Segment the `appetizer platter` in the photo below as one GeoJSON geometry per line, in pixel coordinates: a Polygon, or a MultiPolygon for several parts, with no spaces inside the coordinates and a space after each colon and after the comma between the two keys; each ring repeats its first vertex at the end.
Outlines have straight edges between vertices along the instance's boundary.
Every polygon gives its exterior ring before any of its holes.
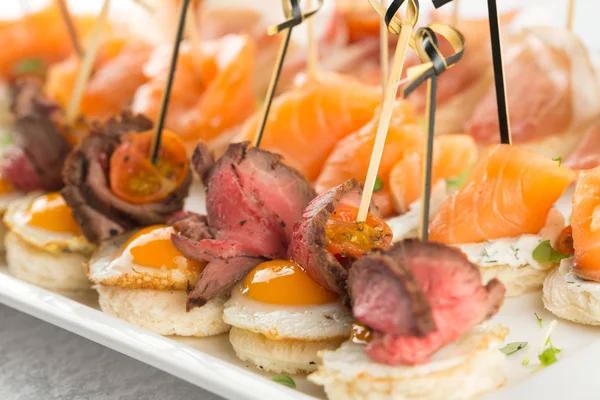
{"type": "Polygon", "coordinates": [[[590,398],[600,387],[591,372],[600,350],[600,249],[600,81],[594,66],[594,45],[579,37],[575,15],[586,4],[564,1],[564,22],[525,24],[527,9],[506,10],[489,0],[482,19],[469,16],[470,2],[409,0],[379,1],[283,0],[255,6],[242,2],[183,0],[98,1],[99,8],[82,12],[65,0],[52,0],[33,7],[24,1],[19,12],[0,21],[0,37],[15,48],[1,54],[0,249],[6,261],[0,268],[0,302],[98,342],[230,399],[495,399],[532,396],[590,398]],[[131,9],[131,18],[115,18],[115,9],[131,9]],[[577,383],[565,393],[565,376],[577,383]]]}

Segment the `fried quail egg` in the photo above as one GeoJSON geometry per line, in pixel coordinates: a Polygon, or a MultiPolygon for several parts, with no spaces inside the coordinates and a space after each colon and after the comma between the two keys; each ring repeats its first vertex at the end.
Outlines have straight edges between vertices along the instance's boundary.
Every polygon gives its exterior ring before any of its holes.
{"type": "Polygon", "coordinates": [[[276,260],[260,264],[233,290],[231,298],[225,305],[224,318],[226,322],[235,327],[261,334],[272,340],[292,339],[296,340],[313,341],[349,337],[353,316],[343,305],[338,295],[326,290],[309,277],[299,265],[289,261],[276,260]]]}
{"type": "Polygon", "coordinates": [[[50,193],[42,195],[29,195],[11,202],[4,216],[4,222],[9,230],[34,248],[52,253],[70,252],[91,253],[95,246],[86,240],[73,216],[70,208],[59,193],[50,193]]]}
{"type": "Polygon", "coordinates": [[[95,251],[88,264],[88,276],[94,283],[109,286],[116,286],[132,289],[183,290],[195,283],[205,264],[185,257],[171,242],[171,236],[174,231],[172,227],[164,225],[155,225],[140,230],[132,234],[117,236],[106,241],[95,251]]]}
{"type": "Polygon", "coordinates": [[[10,203],[16,200],[24,197],[24,194],[18,191],[16,191],[10,182],[0,177],[0,215],[4,215],[10,203]]]}

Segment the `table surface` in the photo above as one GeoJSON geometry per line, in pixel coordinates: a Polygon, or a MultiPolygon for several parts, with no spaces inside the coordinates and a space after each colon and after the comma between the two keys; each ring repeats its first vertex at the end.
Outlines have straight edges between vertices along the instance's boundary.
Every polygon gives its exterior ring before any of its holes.
{"type": "Polygon", "coordinates": [[[220,400],[221,398],[145,364],[57,327],[0,304],[0,400],[45,400],[124,399],[197,400],[220,400]]]}

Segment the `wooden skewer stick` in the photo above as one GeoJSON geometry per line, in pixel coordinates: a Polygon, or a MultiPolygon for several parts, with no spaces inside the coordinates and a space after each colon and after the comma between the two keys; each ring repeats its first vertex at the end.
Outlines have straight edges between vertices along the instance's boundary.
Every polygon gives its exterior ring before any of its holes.
{"type": "Polygon", "coordinates": [[[25,16],[29,14],[29,4],[28,0],[19,0],[19,4],[21,12],[22,15],[25,16]]]}
{"type": "Polygon", "coordinates": [[[572,31],[573,27],[574,20],[575,6],[575,0],[569,0],[568,4],[567,29],[572,31]]]}
{"type": "Polygon", "coordinates": [[[502,56],[502,45],[500,31],[500,20],[496,0],[488,0],[488,9],[491,41],[494,75],[498,113],[500,135],[501,143],[508,144],[512,144],[509,114],[506,97],[506,89],[502,56]]]}
{"type": "Polygon", "coordinates": [[[198,31],[198,24],[197,11],[193,5],[189,7],[187,14],[187,20],[185,24],[187,35],[190,39],[192,49],[191,50],[191,55],[194,68],[198,81],[202,83],[201,68],[202,68],[201,61],[199,55],[201,52],[201,40],[200,35],[198,31]]]}
{"type": "Polygon", "coordinates": [[[452,26],[457,27],[460,20],[460,0],[454,0],[453,7],[452,17],[451,22],[452,26]]]}
{"type": "Polygon", "coordinates": [[[154,7],[152,5],[148,4],[148,2],[144,0],[133,0],[134,2],[143,8],[147,11],[151,13],[153,13],[156,11],[154,7]]]}
{"type": "MultiPolygon", "coordinates": [[[[314,20],[310,17],[307,22],[308,44],[308,58],[307,63],[308,75],[311,80],[316,79],[318,72],[319,56],[318,45],[316,37],[314,20]]],[[[307,0],[306,2],[308,10],[313,8],[313,0],[307,0]]]]}
{"type": "Polygon", "coordinates": [[[159,153],[163,130],[166,118],[175,73],[178,59],[180,46],[183,35],[186,18],[190,0],[183,0],[181,4],[178,26],[172,52],[169,70],[165,89],[162,96],[158,119],[154,128],[154,136],[151,149],[150,158],[151,162],[155,165],[158,161],[158,157],[159,153]]]}
{"type": "MultiPolygon", "coordinates": [[[[385,90],[388,78],[389,70],[389,55],[388,48],[389,50],[388,29],[385,20],[384,16],[381,16],[380,23],[380,66],[381,76],[382,96],[385,96],[385,90]]],[[[380,2],[384,7],[386,0],[380,0],[380,2]]]]}
{"type": "Polygon", "coordinates": [[[405,19],[402,23],[391,69],[385,91],[379,123],[371,156],[361,200],[357,217],[357,222],[364,222],[367,216],[380,163],[391,118],[401,76],[413,28],[416,23],[418,16],[418,9],[410,0],[405,19]]]}
{"type": "Polygon", "coordinates": [[[90,42],[82,60],[77,78],[71,96],[65,115],[67,125],[72,125],[78,117],[80,104],[93,68],[96,57],[102,29],[106,22],[111,0],[104,0],[102,8],[98,16],[90,42]]]}
{"type": "Polygon", "coordinates": [[[83,51],[79,39],[77,30],[69,11],[67,5],[64,0],[56,0],[61,14],[67,28],[72,45],[79,59],[83,58],[83,51]]]}

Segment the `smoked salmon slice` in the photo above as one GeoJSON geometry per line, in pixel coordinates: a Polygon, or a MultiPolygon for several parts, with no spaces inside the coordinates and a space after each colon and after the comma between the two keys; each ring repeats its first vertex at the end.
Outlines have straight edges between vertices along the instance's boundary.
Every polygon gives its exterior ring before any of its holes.
{"type": "MultiPolygon", "coordinates": [[[[475,163],[477,156],[477,147],[473,139],[468,135],[443,135],[435,138],[434,143],[432,170],[432,187],[440,180],[456,177],[466,172],[471,165],[475,163]]],[[[389,188],[394,204],[395,212],[402,213],[408,211],[410,205],[421,197],[422,175],[422,162],[423,146],[420,146],[413,152],[405,156],[393,166],[389,175],[389,188]]]]}
{"type": "MultiPolygon", "coordinates": [[[[372,119],[376,108],[380,104],[381,94],[377,87],[365,85],[358,81],[342,75],[331,73],[322,73],[313,81],[307,81],[304,85],[278,96],[273,102],[260,148],[281,154],[287,164],[297,169],[310,181],[317,179],[329,155],[339,141],[359,129],[372,119]]],[[[248,121],[236,141],[253,140],[258,127],[260,115],[256,114],[248,121]]],[[[365,150],[367,154],[371,151],[365,150]]]]}
{"type": "MultiPolygon", "coordinates": [[[[179,57],[165,127],[181,136],[184,141],[193,146],[201,139],[211,146],[218,142],[228,142],[245,120],[256,110],[256,99],[253,92],[255,45],[248,36],[228,35],[218,40],[203,42],[201,49],[194,49],[187,43],[182,44],[179,57]]],[[[169,45],[155,50],[145,68],[146,73],[150,81],[141,87],[136,94],[133,106],[134,112],[143,113],[155,120],[158,116],[160,105],[169,67],[171,46],[169,45]]]]}
{"type": "MultiPolygon", "coordinates": [[[[115,37],[103,41],[99,47],[93,73],[89,80],[80,104],[80,113],[88,118],[104,120],[121,112],[123,108],[129,105],[136,91],[147,79],[143,72],[143,67],[153,50],[147,43],[122,37],[115,37]]],[[[79,71],[80,61],[75,55],[62,62],[55,64],[49,69],[45,87],[45,94],[64,108],[68,105],[79,71]]]]}
{"type": "Polygon", "coordinates": [[[573,205],[571,217],[571,223],[574,252],[574,272],[582,278],[596,281],[600,281],[600,167],[581,173],[573,197],[573,205]]]}
{"type": "MultiPolygon", "coordinates": [[[[379,122],[379,111],[369,122],[357,131],[347,136],[338,142],[327,159],[324,166],[315,183],[316,193],[322,193],[333,187],[337,186],[350,179],[354,178],[361,182],[365,181],[372,151],[379,122]]],[[[406,101],[396,101],[386,140],[384,150],[378,172],[378,176],[383,186],[376,194],[374,201],[379,207],[382,215],[386,216],[393,210],[388,188],[386,184],[393,165],[406,154],[417,149],[423,145],[423,139],[422,128],[417,122],[413,109],[406,101]]]]}
{"type": "Polygon", "coordinates": [[[472,169],[461,189],[448,198],[432,221],[430,227],[430,240],[450,244],[462,244],[509,237],[517,237],[524,234],[537,234],[544,226],[550,209],[576,177],[576,173],[567,167],[554,160],[517,146],[499,144],[488,147],[472,169]]]}
{"type": "MultiPolygon", "coordinates": [[[[73,50],[68,31],[62,18],[56,2],[52,1],[44,8],[26,15],[18,20],[5,21],[0,24],[0,42],[3,48],[0,54],[0,79],[14,79],[18,74],[15,68],[20,62],[33,59],[38,60],[46,67],[67,57],[73,50]]],[[[95,16],[72,16],[80,37],[85,37],[93,28],[95,16]]]]}

